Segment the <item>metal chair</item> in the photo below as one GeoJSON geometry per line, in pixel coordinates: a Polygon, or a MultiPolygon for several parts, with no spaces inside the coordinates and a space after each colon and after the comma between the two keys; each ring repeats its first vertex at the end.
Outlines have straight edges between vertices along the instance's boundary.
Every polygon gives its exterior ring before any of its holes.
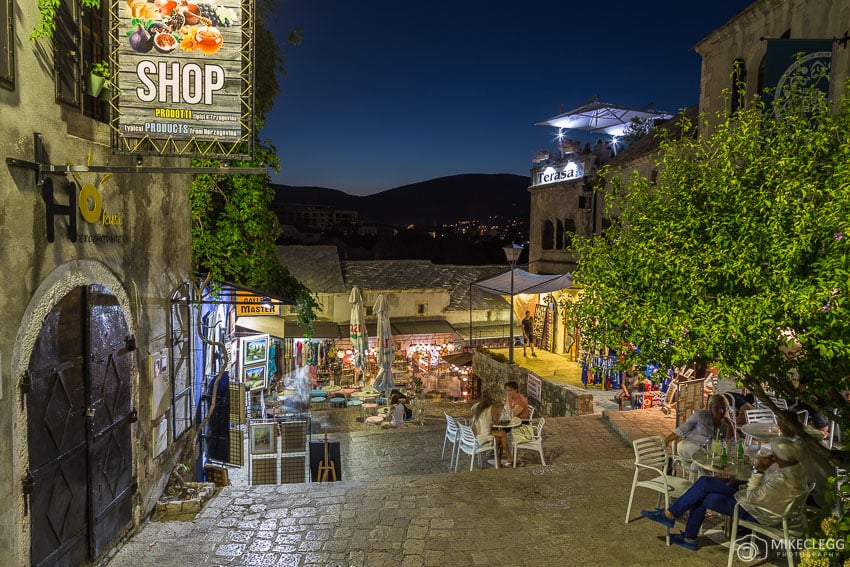
{"type": "Polygon", "coordinates": [[[523,449],[536,451],[540,454],[541,465],[546,465],[543,452],[542,443],[542,430],[545,423],[545,418],[540,418],[539,422],[535,425],[530,439],[522,437],[518,435],[514,436],[513,441],[513,467],[516,468],[517,456],[517,449],[523,449]]]}
{"type": "MultiPolygon", "coordinates": [[[[770,409],[762,408],[761,409],[745,410],[745,419],[747,424],[762,422],[777,424],[777,420],[776,416],[770,409]]],[[[747,435],[744,442],[746,446],[753,446],[753,440],[752,436],[747,435]]]]}
{"type": "Polygon", "coordinates": [[[459,436],[458,437],[458,448],[457,457],[454,463],[454,471],[456,472],[461,452],[470,455],[470,472],[474,467],[475,457],[478,456],[479,462],[479,466],[483,468],[481,461],[481,454],[487,452],[493,451],[496,469],[500,468],[499,459],[496,450],[496,445],[495,438],[491,435],[482,443],[475,435],[470,427],[464,424],[458,423],[459,436]]]}
{"type": "MultiPolygon", "coordinates": [[[[635,457],[635,471],[624,522],[628,524],[636,488],[641,487],[657,492],[659,496],[656,506],[660,508],[663,497],[665,509],[669,508],[671,499],[681,496],[692,484],[689,480],[669,475],[666,472],[671,457],[667,451],[663,436],[652,436],[633,440],[633,446],[635,457]]],[[[669,546],[669,528],[667,534],[667,542],[669,546]]]]}
{"type": "MultiPolygon", "coordinates": [[[[758,533],[777,541],[781,541],[785,551],[789,567],[794,567],[794,543],[805,536],[807,529],[806,509],[805,502],[815,485],[810,485],[808,490],[798,495],[787,504],[781,515],[781,524],[773,526],[768,526],[755,522],[739,518],[740,502],[736,503],[733,514],[727,567],[731,567],[737,546],[739,559],[743,561],[751,561],[759,558],[761,552],[756,544],[754,534],[758,533]],[[741,544],[737,540],[737,534],[739,526],[750,529],[749,542],[741,544]]],[[[747,506],[775,514],[773,510],[752,504],[747,506]]],[[[766,548],[763,553],[768,553],[766,548]]]]}

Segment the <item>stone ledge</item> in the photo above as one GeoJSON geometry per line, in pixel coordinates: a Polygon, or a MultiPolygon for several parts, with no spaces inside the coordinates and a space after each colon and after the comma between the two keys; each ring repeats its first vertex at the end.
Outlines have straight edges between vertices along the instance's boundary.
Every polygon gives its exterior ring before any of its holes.
{"type": "Polygon", "coordinates": [[[186,482],[186,491],[192,495],[181,499],[164,495],[157,503],[151,521],[185,521],[193,519],[202,508],[205,503],[215,494],[216,489],[214,483],[202,483],[186,482]]]}

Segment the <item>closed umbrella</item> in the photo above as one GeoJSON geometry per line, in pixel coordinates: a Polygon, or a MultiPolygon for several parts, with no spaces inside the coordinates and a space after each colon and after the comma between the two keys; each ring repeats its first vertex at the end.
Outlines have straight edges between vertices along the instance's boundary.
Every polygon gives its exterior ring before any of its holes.
{"type": "Polygon", "coordinates": [[[366,352],[368,348],[368,333],[365,324],[364,308],[361,294],[358,287],[354,286],[351,290],[349,300],[351,308],[349,336],[352,343],[353,355],[353,362],[356,375],[358,370],[360,379],[364,378],[366,365],[366,352]]]}
{"type": "Polygon", "coordinates": [[[378,372],[374,384],[374,389],[385,392],[385,397],[389,400],[391,391],[394,386],[394,378],[392,372],[392,364],[394,360],[394,355],[389,315],[389,305],[386,296],[380,293],[374,306],[374,311],[377,316],[377,336],[378,340],[377,355],[378,372]]]}

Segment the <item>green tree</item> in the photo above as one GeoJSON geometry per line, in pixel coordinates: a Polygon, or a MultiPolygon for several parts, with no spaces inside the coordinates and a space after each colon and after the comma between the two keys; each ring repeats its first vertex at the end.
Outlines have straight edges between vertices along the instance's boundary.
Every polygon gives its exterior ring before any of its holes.
{"type": "MultiPolygon", "coordinates": [[[[266,291],[295,302],[300,323],[309,324],[314,318],[318,305],[314,297],[277,259],[275,244],[281,230],[276,216],[269,208],[274,196],[268,175],[203,175],[194,175],[190,195],[192,218],[192,243],[194,270],[197,275],[212,282],[231,282],[266,291]]],[[[278,78],[284,71],[283,53],[266,21],[275,4],[270,0],[259,0],[256,9],[256,77],[254,102],[256,139],[253,160],[232,162],[235,167],[268,166],[278,171],[280,162],[270,141],[259,137],[266,115],[271,108],[280,89],[278,78]]],[[[195,159],[193,166],[218,166],[219,160],[195,159]]],[[[288,38],[291,45],[300,44],[300,32],[294,31],[288,38]]]]}
{"type": "Polygon", "coordinates": [[[850,281],[850,86],[833,114],[825,97],[799,89],[792,93],[780,119],[762,109],[757,102],[731,116],[723,111],[710,122],[701,116],[698,137],[692,136],[697,125],[683,120],[681,135],[662,140],[655,183],[637,174],[623,178],[611,170],[603,174],[609,184],[608,215],[616,221],[603,236],[580,242],[578,280],[586,292],[576,309],[588,349],[631,343],[640,351],[627,352],[627,364],[653,361],[673,365],[710,361],[764,399],[763,383],[785,398],[802,398],[818,409],[839,408],[838,422],[847,425],[847,405],[839,392],[850,387],[850,312],[847,301],[850,281]]]}

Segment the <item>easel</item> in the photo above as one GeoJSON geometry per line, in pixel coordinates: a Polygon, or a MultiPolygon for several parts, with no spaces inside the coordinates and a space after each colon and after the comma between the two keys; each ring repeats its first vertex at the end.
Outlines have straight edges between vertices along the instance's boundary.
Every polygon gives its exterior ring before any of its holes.
{"type": "Polygon", "coordinates": [[[324,441],[324,459],[320,461],[317,473],[318,482],[328,482],[328,473],[330,473],[330,481],[337,481],[337,479],[334,462],[329,459],[329,446],[327,434],[325,432],[324,441]]]}

